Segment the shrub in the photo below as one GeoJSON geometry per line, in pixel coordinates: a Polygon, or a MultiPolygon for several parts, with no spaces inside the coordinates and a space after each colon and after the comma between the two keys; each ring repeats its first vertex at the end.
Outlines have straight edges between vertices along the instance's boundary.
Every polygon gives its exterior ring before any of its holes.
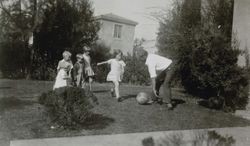
{"type": "Polygon", "coordinates": [[[41,80],[48,80],[52,81],[55,80],[57,74],[56,69],[56,67],[50,67],[46,65],[42,65],[37,68],[33,70],[35,71],[32,72],[32,79],[41,80]]]}
{"type": "Polygon", "coordinates": [[[20,40],[15,38],[16,35],[16,37],[20,35],[21,34],[9,34],[7,37],[7,35],[4,37],[9,38],[4,40],[5,42],[2,42],[3,40],[1,40],[0,45],[0,69],[2,72],[4,78],[11,78],[15,79],[20,78],[24,78],[27,71],[27,65],[29,61],[29,52],[24,44],[24,42],[20,40]]]}
{"type": "Polygon", "coordinates": [[[109,68],[106,66],[99,66],[97,67],[96,65],[98,62],[105,61],[111,58],[110,47],[106,46],[104,43],[100,42],[95,42],[91,47],[91,56],[93,67],[94,72],[95,70],[95,80],[98,82],[104,82],[106,81],[106,77],[109,71],[109,68]]]}
{"type": "Polygon", "coordinates": [[[108,74],[110,69],[109,70],[110,67],[105,65],[101,66],[98,66],[97,68],[96,64],[94,67],[93,65],[93,68],[95,72],[95,80],[100,83],[106,82],[106,78],[108,74]]]}
{"type": "Polygon", "coordinates": [[[161,139],[156,140],[151,137],[143,139],[143,146],[151,146],[155,143],[162,146],[187,146],[185,145],[194,146],[200,146],[204,145],[211,146],[234,146],[236,141],[234,137],[227,135],[222,135],[216,131],[212,130],[214,131],[194,131],[194,133],[189,135],[188,135],[190,139],[187,141],[185,137],[187,136],[183,133],[173,133],[160,138],[161,139]]]}
{"type": "Polygon", "coordinates": [[[143,60],[134,55],[134,56],[129,55],[123,58],[125,58],[124,60],[126,64],[125,70],[123,78],[123,82],[132,84],[143,85],[149,85],[150,83],[150,79],[147,68],[145,64],[145,60],[143,60]]]}
{"type": "Polygon", "coordinates": [[[51,71],[43,73],[41,73],[39,64],[46,64],[45,68],[50,67],[54,64],[57,64],[62,57],[62,53],[65,49],[71,52],[73,56],[81,51],[83,45],[89,45],[94,43],[98,39],[99,23],[95,21],[94,10],[90,1],[88,0],[75,1],[63,0],[57,1],[53,0],[37,1],[37,6],[35,11],[33,6],[35,1],[31,0],[27,0],[27,5],[21,9],[19,7],[17,1],[9,2],[2,7],[6,7],[6,11],[0,14],[0,69],[2,72],[4,77],[15,78],[19,78],[30,77],[32,72],[36,71],[35,77],[35,79],[39,78],[46,79],[46,78],[51,79],[51,71]],[[28,47],[28,38],[32,32],[34,38],[32,47],[28,47]],[[36,17],[33,12],[36,12],[37,18],[39,14],[39,21],[34,21],[36,17]],[[43,5],[44,7],[39,7],[43,5]]]}
{"type": "Polygon", "coordinates": [[[233,2],[232,0],[209,1],[204,9],[198,5],[197,9],[193,8],[197,6],[196,0],[188,1],[190,0],[184,0],[183,3],[176,2],[170,14],[170,17],[165,17],[160,24],[158,39],[159,51],[164,55],[177,60],[178,62],[178,74],[184,88],[191,94],[207,99],[210,103],[211,107],[222,108],[227,111],[233,111],[238,108],[244,108],[247,103],[248,95],[248,78],[246,75],[246,69],[238,67],[237,62],[238,56],[240,52],[237,46],[231,42],[232,38],[231,34],[232,26],[233,2]]]}
{"type": "Polygon", "coordinates": [[[83,89],[74,87],[61,87],[63,88],[59,88],[54,91],[49,91],[48,93],[44,93],[40,96],[39,101],[39,102],[47,107],[49,115],[54,118],[55,121],[60,125],[66,128],[76,128],[80,126],[92,115],[91,109],[93,108],[95,104],[98,104],[97,99],[92,93],[83,89]]]}
{"type": "Polygon", "coordinates": [[[238,66],[237,63],[237,59],[239,52],[239,50],[231,48],[231,44],[223,35],[207,34],[200,33],[200,36],[197,42],[194,40],[198,47],[194,48],[188,53],[183,55],[180,61],[180,72],[183,85],[188,92],[194,95],[204,98],[213,98],[209,101],[215,101],[215,98],[220,99],[223,97],[224,101],[222,108],[227,111],[233,111],[238,108],[243,108],[247,104],[248,94],[248,79],[247,74],[245,69],[238,66]]]}

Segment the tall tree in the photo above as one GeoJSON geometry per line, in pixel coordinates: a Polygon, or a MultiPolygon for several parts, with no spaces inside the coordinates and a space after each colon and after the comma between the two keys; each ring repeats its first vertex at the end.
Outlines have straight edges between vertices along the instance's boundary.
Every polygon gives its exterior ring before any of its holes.
{"type": "Polygon", "coordinates": [[[97,33],[99,29],[99,23],[95,19],[93,15],[93,10],[91,4],[88,0],[83,0],[79,1],[75,0],[74,1],[60,0],[54,5],[49,9],[46,10],[44,15],[43,22],[37,34],[37,40],[39,51],[36,53],[40,54],[43,61],[39,63],[45,62],[51,65],[55,65],[58,60],[62,58],[62,53],[65,49],[69,51],[74,55],[81,52],[84,45],[92,45],[97,39],[97,33]]]}
{"type": "Polygon", "coordinates": [[[43,12],[42,11],[45,7],[45,0],[16,0],[12,1],[8,0],[1,0],[0,3],[0,7],[2,11],[2,17],[7,21],[4,25],[2,21],[2,30],[3,28],[5,33],[1,34],[3,35],[10,35],[8,34],[16,35],[18,34],[21,39],[23,48],[27,48],[26,52],[29,54],[29,58],[26,63],[25,70],[26,77],[29,78],[32,71],[32,63],[33,65],[35,47],[34,47],[32,42],[34,42],[34,34],[37,30],[39,23],[39,17],[41,17],[43,12]]]}
{"type": "MultiPolygon", "coordinates": [[[[13,0],[0,0],[0,9],[2,10],[1,17],[1,37],[3,38],[1,48],[2,53],[10,53],[7,48],[6,45],[13,50],[18,50],[20,47],[26,54],[25,61],[20,68],[26,68],[24,69],[17,69],[28,78],[34,72],[40,76],[47,73],[48,67],[54,68],[57,61],[61,58],[61,54],[66,47],[74,54],[80,51],[83,45],[91,45],[97,38],[97,31],[99,30],[99,26],[94,17],[92,5],[88,0],[13,0]],[[14,45],[12,39],[18,40],[21,45],[14,45]],[[6,47],[2,47],[4,43],[6,47]],[[8,35],[11,38],[7,38],[8,35]]],[[[11,53],[8,58],[1,58],[1,70],[8,70],[8,64],[10,64],[6,61],[11,59],[11,53]],[[2,69],[4,65],[4,69],[2,69]]],[[[45,76],[39,79],[45,79],[45,76]]],[[[12,67],[16,69],[20,67],[12,67]]]]}
{"type": "Polygon", "coordinates": [[[170,17],[167,17],[161,22],[158,37],[160,52],[165,55],[174,55],[171,57],[178,59],[179,74],[182,84],[189,93],[203,97],[209,98],[210,100],[224,100],[223,105],[222,103],[224,109],[230,109],[235,110],[237,105],[238,106],[244,107],[248,98],[248,92],[244,91],[247,87],[247,79],[244,73],[244,70],[237,66],[237,58],[239,54],[239,50],[231,45],[231,36],[233,12],[233,0],[224,0],[204,1],[202,9],[195,9],[199,6],[196,6],[195,0],[184,0],[183,3],[176,2],[175,6],[171,12],[170,17]]]}

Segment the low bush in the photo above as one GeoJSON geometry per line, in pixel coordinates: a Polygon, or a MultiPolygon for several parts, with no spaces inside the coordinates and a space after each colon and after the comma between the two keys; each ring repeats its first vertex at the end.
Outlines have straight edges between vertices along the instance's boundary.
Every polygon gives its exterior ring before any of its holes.
{"type": "Polygon", "coordinates": [[[90,110],[97,104],[98,104],[97,98],[89,91],[85,91],[85,90],[81,88],[71,87],[63,87],[55,90],[44,93],[40,96],[39,101],[42,104],[46,107],[50,116],[54,118],[55,122],[64,127],[65,128],[76,128],[80,126],[85,123],[87,119],[91,117],[92,113],[90,110]]]}

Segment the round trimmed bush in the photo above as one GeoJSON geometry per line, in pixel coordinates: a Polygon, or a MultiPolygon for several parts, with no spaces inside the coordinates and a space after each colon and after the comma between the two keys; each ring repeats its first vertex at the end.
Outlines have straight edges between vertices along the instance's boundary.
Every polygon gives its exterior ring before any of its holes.
{"type": "Polygon", "coordinates": [[[94,94],[81,88],[71,87],[64,87],[56,89],[55,91],[50,91],[41,95],[39,99],[39,102],[47,107],[50,116],[54,118],[53,120],[55,120],[59,125],[64,127],[67,128],[75,128],[82,125],[92,114],[91,110],[94,106],[94,105],[98,104],[97,99],[94,95],[94,94]]]}

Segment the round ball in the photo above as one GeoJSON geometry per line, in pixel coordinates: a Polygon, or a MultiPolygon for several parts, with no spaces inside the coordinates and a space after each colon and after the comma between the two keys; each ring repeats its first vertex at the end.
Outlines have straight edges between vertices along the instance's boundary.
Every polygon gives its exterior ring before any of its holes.
{"type": "Polygon", "coordinates": [[[141,105],[146,104],[149,102],[150,98],[148,94],[144,92],[142,92],[138,93],[138,95],[136,97],[136,101],[137,99],[138,104],[143,104],[141,105]]]}

